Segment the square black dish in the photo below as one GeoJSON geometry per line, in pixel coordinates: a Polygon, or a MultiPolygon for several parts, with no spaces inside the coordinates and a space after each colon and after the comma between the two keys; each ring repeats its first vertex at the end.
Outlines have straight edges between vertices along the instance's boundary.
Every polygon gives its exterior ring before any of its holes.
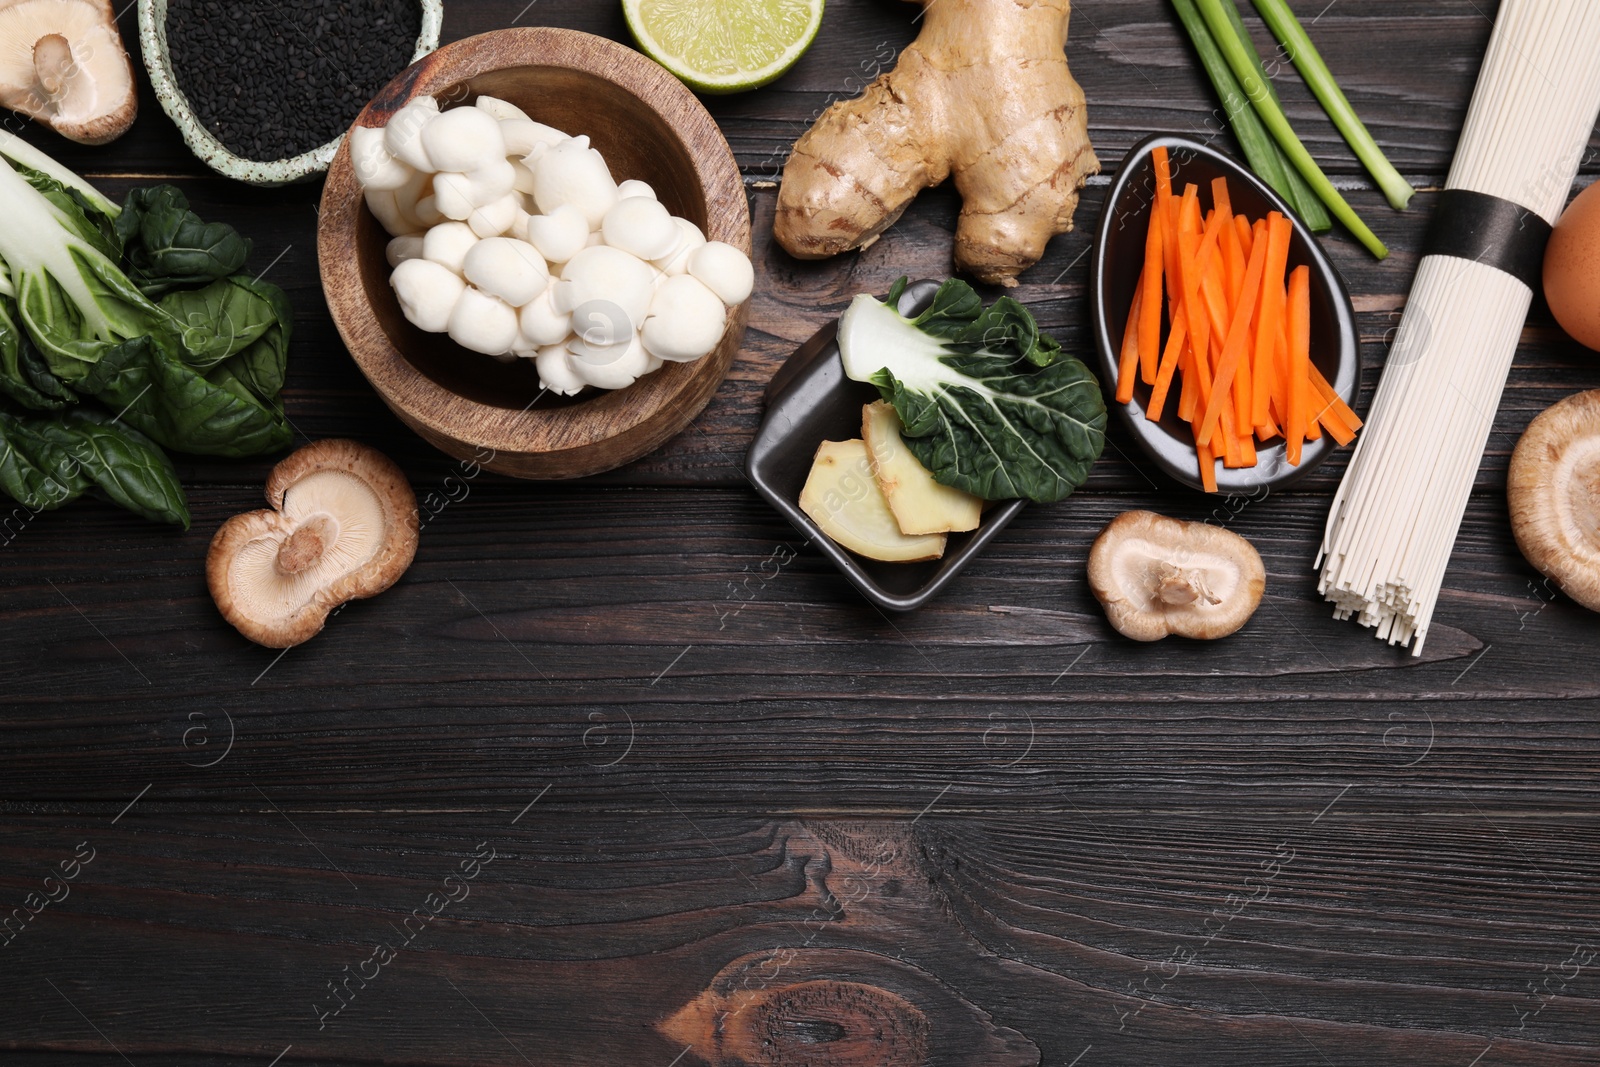
{"type": "MultiPolygon", "coordinates": [[[[1234,211],[1255,220],[1277,210],[1294,224],[1288,266],[1309,265],[1312,324],[1311,359],[1333,388],[1354,409],[1359,389],[1360,347],[1353,306],[1343,280],[1314,235],[1274,191],[1230,156],[1180,135],[1155,135],[1138,142],[1123,159],[1102,210],[1091,274],[1091,302],[1099,361],[1095,369],[1106,391],[1108,410],[1115,410],[1140,446],[1170,476],[1189,487],[1203,490],[1191,427],[1176,415],[1176,404],[1169,405],[1158,423],[1145,418],[1149,387],[1139,385],[1130,404],[1115,402],[1121,339],[1144,259],[1145,240],[1155,192],[1153,150],[1160,146],[1168,149],[1174,189],[1180,192],[1185,184],[1199,185],[1205,203],[1214,177],[1226,177],[1234,211]]],[[[1305,477],[1339,447],[1327,433],[1304,445],[1300,465],[1289,465],[1282,440],[1258,446],[1256,467],[1229,469],[1217,464],[1217,492],[1224,494],[1285,488],[1305,477]]]]}
{"type": "MultiPolygon", "coordinates": [[[[918,562],[882,562],[859,557],[832,541],[797,504],[820,443],[860,438],[862,407],[880,398],[877,388],[846,378],[835,336],[837,323],[828,325],[798,349],[774,375],[766,390],[767,413],[747,453],[746,472],[753,486],[849,578],[867,599],[882,608],[895,611],[915,610],[937,594],[1027,505],[1025,500],[1006,501],[986,508],[977,530],[949,534],[943,558],[918,562]]],[[[924,280],[909,285],[898,304],[902,315],[915,315],[927,307],[939,284],[924,280]]]]}

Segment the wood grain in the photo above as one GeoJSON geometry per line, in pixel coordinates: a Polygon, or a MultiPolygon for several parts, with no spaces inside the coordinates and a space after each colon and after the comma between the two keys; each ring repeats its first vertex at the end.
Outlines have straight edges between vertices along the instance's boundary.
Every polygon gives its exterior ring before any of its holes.
{"type": "Polygon", "coordinates": [[[3,986],[13,1004],[0,1047],[54,1051],[61,1062],[108,1059],[112,1044],[135,1062],[255,1062],[486,1064],[895,1064],[955,1065],[1192,1062],[1464,1065],[1488,1048],[1494,1064],[1586,1065],[1600,1036],[1591,966],[1576,962],[1595,946],[1596,821],[1591,817],[1393,815],[1355,796],[1258,814],[1247,828],[1200,810],[1164,816],[1086,808],[1001,820],[930,815],[911,825],[875,820],[733,818],[668,812],[648,822],[563,809],[554,790],[529,809],[416,816],[299,811],[265,792],[240,812],[181,813],[141,805],[122,818],[15,816],[4,846],[3,891],[18,897],[40,880],[36,873],[84,841],[95,853],[66,896],[14,931],[3,986]],[[1497,827],[1515,835],[1516,851],[1497,845],[1497,827]]]}

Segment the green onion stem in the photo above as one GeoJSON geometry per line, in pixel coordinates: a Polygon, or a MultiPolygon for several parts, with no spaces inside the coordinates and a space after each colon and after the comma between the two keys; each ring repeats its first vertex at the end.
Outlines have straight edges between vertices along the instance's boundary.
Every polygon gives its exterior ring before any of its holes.
{"type": "Polygon", "coordinates": [[[1227,60],[1247,97],[1286,155],[1337,219],[1346,225],[1362,244],[1379,259],[1387,257],[1387,249],[1359,217],[1330,181],[1295,134],[1282,110],[1267,91],[1262,78],[1256,74],[1220,0],[1196,0],[1218,46],[1227,60]]]}
{"type": "Polygon", "coordinates": [[[1383,191],[1391,206],[1398,210],[1405,209],[1414,191],[1388,160],[1352,107],[1299,21],[1283,0],[1254,0],[1256,8],[1318,99],[1333,122],[1383,191]]]}
{"type": "MultiPolygon", "coordinates": [[[[1292,195],[1286,197],[1296,208],[1302,219],[1312,231],[1323,234],[1331,229],[1332,221],[1323,205],[1295,168],[1284,157],[1283,165],[1292,195]]],[[[1272,80],[1267,76],[1262,61],[1244,24],[1234,0],[1224,0],[1224,7],[1239,39],[1244,46],[1258,75],[1263,79],[1263,84],[1281,108],[1281,103],[1272,80]]],[[[1282,158],[1280,150],[1274,141],[1272,150],[1282,158]]]]}
{"type": "Polygon", "coordinates": [[[1221,101],[1227,120],[1239,142],[1250,168],[1281,196],[1294,203],[1292,188],[1288,183],[1287,175],[1290,168],[1249,103],[1192,0],[1172,0],[1172,4],[1195,46],[1200,59],[1221,101]]]}

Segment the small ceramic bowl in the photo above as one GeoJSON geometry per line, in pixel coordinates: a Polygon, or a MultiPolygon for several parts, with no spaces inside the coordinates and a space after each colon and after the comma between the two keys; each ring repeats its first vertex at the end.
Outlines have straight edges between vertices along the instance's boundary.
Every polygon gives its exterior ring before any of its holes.
{"type": "MultiPolygon", "coordinates": [[[[1150,155],[1156,147],[1167,147],[1175,192],[1192,183],[1200,186],[1202,205],[1210,202],[1210,182],[1219,175],[1227,178],[1232,209],[1254,221],[1278,210],[1294,223],[1288,266],[1309,265],[1311,273],[1311,359],[1339,395],[1354,408],[1360,380],[1360,347],[1353,306],[1342,278],[1318,242],[1281,197],[1234,159],[1206,145],[1179,136],[1155,135],[1134,146],[1122,162],[1102,210],[1092,271],[1091,301],[1099,360],[1099,374],[1107,395],[1107,407],[1116,411],[1141,447],[1157,465],[1176,480],[1197,490],[1202,488],[1191,426],[1176,415],[1176,403],[1168,403],[1160,422],[1149,422],[1144,411],[1151,389],[1139,384],[1129,405],[1115,402],[1121,339],[1144,260],[1145,241],[1154,197],[1154,166],[1150,155]]],[[[1319,440],[1304,442],[1300,464],[1289,465],[1283,440],[1258,446],[1256,467],[1229,469],[1216,465],[1217,492],[1228,495],[1287,487],[1308,475],[1339,446],[1326,432],[1319,440]]]]}
{"type": "MultiPolygon", "coordinates": [[[[318,226],[318,256],[323,288],[335,325],[360,369],[392,411],[418,434],[451,456],[523,479],[565,479],[616,469],[652,451],[686,427],[703,409],[727,373],[742,341],[750,301],[730,311],[723,335],[712,353],[688,363],[671,362],[620,390],[589,390],[567,399],[543,391],[532,359],[504,363],[460,347],[446,335],[423,332],[406,320],[391,287],[386,252],[389,236],[368,209],[346,146],[338,148],[324,187],[318,226]]],[[[433,95],[446,107],[467,106],[481,94],[506,100],[539,121],[575,135],[587,134],[618,181],[637,178],[650,184],[667,210],[698,225],[710,239],[751,252],[749,204],[733,153],[704,105],[677,78],[639,52],[607,39],[572,30],[522,27],[495,31],[445,45],[395,78],[359,115],[357,125],[380,128],[415,96],[433,95]]]]}
{"type": "MultiPolygon", "coordinates": [[[[138,0],[137,9],[141,55],[158,100],[195,156],[221,175],[254,185],[270,187],[305,179],[326,171],[342,141],[342,134],[325,144],[297,156],[271,161],[248,160],[231,152],[208,130],[195,114],[172,69],[166,34],[168,0],[138,0]]],[[[439,44],[443,9],[442,0],[419,0],[422,12],[421,29],[412,58],[412,63],[433,51],[439,44]]]]}
{"type": "MultiPolygon", "coordinates": [[[[914,562],[883,562],[857,556],[831,540],[799,506],[798,501],[820,444],[827,440],[848,440],[861,437],[862,406],[880,398],[877,388],[846,378],[837,342],[835,320],[797,349],[774,375],[766,390],[767,414],[747,454],[746,472],[754,487],[843,572],[868,600],[885,610],[906,611],[922,606],[943,588],[1027,505],[1020,499],[988,506],[976,531],[948,534],[945,554],[938,560],[914,562]]],[[[908,286],[898,306],[903,315],[915,315],[927,307],[940,283],[923,280],[908,286]]]]}

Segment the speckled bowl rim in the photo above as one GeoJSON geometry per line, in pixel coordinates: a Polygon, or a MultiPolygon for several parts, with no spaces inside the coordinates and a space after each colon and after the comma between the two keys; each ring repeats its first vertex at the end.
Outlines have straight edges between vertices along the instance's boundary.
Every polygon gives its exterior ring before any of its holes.
{"type": "MultiPolygon", "coordinates": [[[[199,120],[173,75],[166,37],[167,0],[137,0],[140,51],[158,101],[179,130],[184,141],[197,158],[218,173],[249,184],[270,187],[306,179],[327,170],[344,137],[342,133],[323,145],[299,155],[273,161],[253,161],[230,152],[199,120]]],[[[441,36],[443,0],[419,0],[422,13],[421,29],[410,64],[436,50],[441,36]]]]}

